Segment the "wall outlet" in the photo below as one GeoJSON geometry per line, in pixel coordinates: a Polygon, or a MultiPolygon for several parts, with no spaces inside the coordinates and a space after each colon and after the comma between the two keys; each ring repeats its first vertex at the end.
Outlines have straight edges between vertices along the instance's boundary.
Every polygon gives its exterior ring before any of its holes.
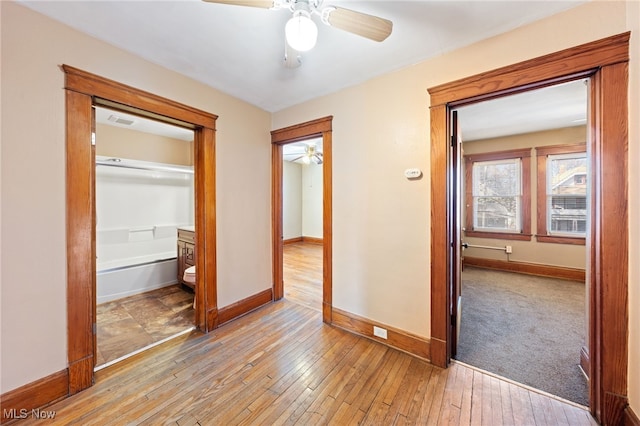
{"type": "Polygon", "coordinates": [[[387,331],[386,329],[375,326],[373,328],[373,332],[374,336],[381,337],[379,338],[387,339],[387,331]]]}
{"type": "Polygon", "coordinates": [[[508,254],[511,254],[512,252],[512,246],[507,245],[505,248],[505,252],[508,254]]]}

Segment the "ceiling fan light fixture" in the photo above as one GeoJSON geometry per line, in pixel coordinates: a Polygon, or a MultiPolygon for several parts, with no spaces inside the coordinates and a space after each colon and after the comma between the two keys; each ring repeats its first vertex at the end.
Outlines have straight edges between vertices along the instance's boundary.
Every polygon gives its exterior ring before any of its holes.
{"type": "Polygon", "coordinates": [[[290,18],[285,27],[285,33],[287,42],[291,48],[297,51],[302,52],[308,51],[314,47],[317,40],[318,30],[316,25],[312,20],[309,13],[303,10],[294,11],[292,18],[290,18]]]}

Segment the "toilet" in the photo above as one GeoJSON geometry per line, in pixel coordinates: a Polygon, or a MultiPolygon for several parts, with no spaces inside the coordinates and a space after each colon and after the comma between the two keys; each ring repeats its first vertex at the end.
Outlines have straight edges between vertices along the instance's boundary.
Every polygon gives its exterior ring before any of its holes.
{"type": "MultiPolygon", "coordinates": [[[[193,286],[193,287],[195,291],[196,277],[196,266],[192,266],[186,269],[185,270],[183,276],[183,281],[193,286]]],[[[195,297],[194,295],[194,300],[193,304],[194,310],[196,305],[195,297]]]]}

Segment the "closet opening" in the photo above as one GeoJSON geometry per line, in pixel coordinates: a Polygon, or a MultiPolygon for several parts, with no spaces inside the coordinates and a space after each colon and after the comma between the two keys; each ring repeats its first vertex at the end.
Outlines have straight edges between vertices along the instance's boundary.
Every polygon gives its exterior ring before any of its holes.
{"type": "Polygon", "coordinates": [[[67,65],[61,65],[65,76],[66,144],[66,174],[67,308],[68,337],[67,346],[68,368],[68,394],[73,395],[94,384],[94,369],[97,365],[96,314],[97,291],[96,224],[95,180],[96,174],[95,119],[95,106],[175,125],[193,132],[193,166],[194,232],[195,250],[193,256],[197,272],[195,279],[194,327],[206,334],[218,326],[216,271],[215,145],[216,115],[162,97],[67,65]]]}
{"type": "Polygon", "coordinates": [[[178,336],[195,329],[195,258],[193,130],[108,108],[95,107],[95,202],[96,276],[96,371],[178,336]]]}

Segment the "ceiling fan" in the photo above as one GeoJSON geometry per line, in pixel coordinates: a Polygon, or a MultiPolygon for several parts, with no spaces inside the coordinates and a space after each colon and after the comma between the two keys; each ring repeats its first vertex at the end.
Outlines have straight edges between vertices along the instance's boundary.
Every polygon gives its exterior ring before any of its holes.
{"type": "Polygon", "coordinates": [[[323,153],[319,150],[317,146],[313,144],[309,144],[304,146],[298,145],[292,145],[287,148],[284,154],[285,160],[293,162],[300,161],[305,164],[311,164],[311,163],[319,165],[323,164],[323,153]],[[299,148],[305,148],[301,152],[299,148]]]}
{"type": "Polygon", "coordinates": [[[285,34],[288,46],[299,52],[307,51],[314,47],[317,39],[317,26],[311,18],[312,15],[318,15],[324,24],[379,42],[383,41],[391,34],[393,23],[387,19],[335,6],[322,6],[323,0],[203,0],[205,2],[272,9],[287,9],[293,13],[285,27],[285,34]]]}

